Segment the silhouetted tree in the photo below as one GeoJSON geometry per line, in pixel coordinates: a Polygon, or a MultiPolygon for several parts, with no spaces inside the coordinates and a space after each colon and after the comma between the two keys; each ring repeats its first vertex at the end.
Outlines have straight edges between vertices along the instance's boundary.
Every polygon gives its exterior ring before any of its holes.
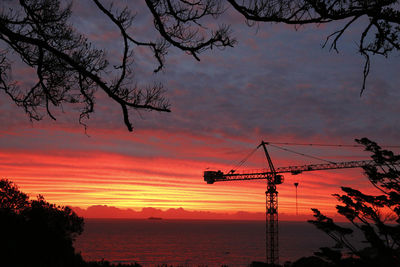
{"type": "Polygon", "coordinates": [[[164,65],[164,57],[169,46],[173,45],[197,58],[197,53],[214,46],[226,46],[234,43],[227,36],[227,26],[214,31],[210,31],[210,37],[199,37],[198,33],[189,29],[188,23],[198,25],[196,21],[203,16],[215,15],[222,12],[221,5],[210,0],[192,4],[183,0],[181,4],[187,7],[182,10],[173,10],[172,15],[168,10],[167,2],[160,5],[152,1],[146,1],[155,19],[155,26],[164,38],[157,42],[153,41],[144,42],[136,39],[129,31],[134,17],[127,8],[121,11],[105,6],[98,0],[92,0],[95,5],[103,14],[105,23],[112,23],[120,34],[122,47],[120,63],[110,66],[104,51],[94,48],[87,38],[76,31],[69,20],[71,13],[71,5],[69,1],[49,0],[23,0],[19,1],[0,1],[0,40],[7,45],[7,49],[0,50],[0,89],[5,91],[16,104],[24,109],[31,119],[40,120],[45,112],[53,119],[55,119],[50,107],[59,107],[63,104],[81,104],[80,124],[94,111],[95,95],[96,90],[102,90],[121,107],[125,124],[131,132],[133,128],[129,116],[129,109],[138,110],[150,110],[169,112],[169,104],[163,95],[164,91],[162,84],[139,88],[133,78],[133,64],[134,48],[141,47],[149,48],[157,62],[156,72],[160,71],[164,65]],[[31,88],[24,88],[11,78],[11,66],[15,63],[8,57],[11,52],[17,54],[25,64],[35,70],[37,81],[31,88]],[[173,20],[174,16],[180,20],[173,20]]]}
{"type": "Polygon", "coordinates": [[[134,69],[133,60],[137,48],[146,48],[153,54],[156,65],[154,72],[163,69],[168,48],[172,46],[191,55],[198,60],[200,52],[215,47],[222,48],[235,45],[229,26],[222,24],[217,27],[214,21],[230,7],[244,17],[249,25],[265,22],[284,23],[293,25],[322,24],[337,21],[342,22],[342,27],[327,37],[325,45],[330,41],[330,47],[337,51],[337,42],[354,23],[366,24],[359,36],[359,51],[366,59],[364,70],[364,80],[361,92],[365,89],[365,80],[369,72],[371,53],[387,56],[393,51],[400,51],[400,24],[399,1],[378,0],[374,1],[354,0],[325,1],[309,0],[280,1],[264,0],[199,0],[195,1],[177,0],[144,0],[154,22],[154,27],[160,36],[154,41],[140,41],[131,27],[134,21],[134,16],[129,8],[118,10],[111,5],[106,6],[99,0],[91,1],[103,16],[104,23],[112,24],[119,33],[122,46],[120,63],[110,66],[104,50],[96,49],[87,38],[75,30],[70,20],[71,12],[71,2],[55,0],[5,0],[0,3],[0,39],[8,48],[0,50],[0,89],[4,90],[17,105],[22,107],[32,120],[40,120],[46,112],[53,120],[52,107],[59,107],[63,104],[79,104],[81,108],[80,124],[94,111],[95,91],[102,90],[121,107],[125,124],[131,132],[133,128],[130,119],[129,110],[150,110],[169,112],[170,105],[164,96],[163,86],[159,84],[141,88],[137,86],[133,78],[134,69]],[[9,55],[11,53],[17,54],[25,64],[33,69],[36,75],[36,83],[31,88],[24,88],[11,78],[11,68],[14,64],[9,55]]]}
{"type": "Polygon", "coordinates": [[[83,218],[78,217],[69,207],[62,207],[46,202],[42,196],[38,196],[37,200],[29,200],[28,196],[20,191],[17,186],[10,181],[3,179],[0,183],[0,266],[43,266],[81,266],[83,261],[80,255],[75,253],[73,246],[73,242],[77,235],[81,234],[83,230],[83,218]]]}
{"type": "Polygon", "coordinates": [[[342,203],[336,206],[338,213],[346,218],[352,225],[356,229],[362,233],[367,247],[360,248],[348,237],[353,233],[353,229],[337,225],[331,218],[324,216],[318,209],[313,209],[316,220],[308,221],[313,224],[318,228],[326,233],[335,240],[336,244],[335,248],[322,248],[316,255],[324,259],[335,266],[400,266],[400,155],[395,155],[392,151],[384,150],[374,142],[364,138],[356,141],[365,146],[366,151],[372,152],[372,158],[377,165],[369,165],[364,167],[365,174],[372,185],[380,191],[381,195],[368,195],[363,193],[358,190],[347,187],[341,187],[345,194],[337,194],[333,195],[342,203]],[[344,255],[350,253],[350,258],[344,255]],[[348,251],[341,251],[345,249],[348,251]]]}

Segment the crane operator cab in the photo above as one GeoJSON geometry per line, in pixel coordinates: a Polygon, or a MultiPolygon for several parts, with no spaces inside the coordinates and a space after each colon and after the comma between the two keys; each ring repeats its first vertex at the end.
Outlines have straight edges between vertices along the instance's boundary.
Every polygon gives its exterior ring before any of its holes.
{"type": "Polygon", "coordinates": [[[208,184],[212,184],[216,181],[214,180],[219,180],[224,179],[222,170],[221,172],[220,170],[217,171],[204,171],[204,181],[208,182],[206,183],[208,184]]]}

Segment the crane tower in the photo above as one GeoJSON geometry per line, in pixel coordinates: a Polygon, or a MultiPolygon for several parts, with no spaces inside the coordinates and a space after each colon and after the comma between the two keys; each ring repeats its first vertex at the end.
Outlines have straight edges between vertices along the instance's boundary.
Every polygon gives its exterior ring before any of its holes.
{"type": "Polygon", "coordinates": [[[224,174],[221,170],[215,171],[204,171],[204,180],[209,184],[216,182],[247,180],[267,180],[266,201],[266,260],[270,267],[279,264],[278,222],[278,192],[276,189],[276,185],[283,183],[283,175],[280,173],[290,173],[293,175],[299,174],[305,171],[330,170],[335,169],[356,168],[376,164],[373,160],[355,161],[340,162],[320,164],[315,164],[275,168],[270,157],[266,146],[270,143],[262,141],[260,145],[257,148],[263,147],[264,152],[268,163],[269,171],[248,172],[237,173],[233,171],[224,174]]]}

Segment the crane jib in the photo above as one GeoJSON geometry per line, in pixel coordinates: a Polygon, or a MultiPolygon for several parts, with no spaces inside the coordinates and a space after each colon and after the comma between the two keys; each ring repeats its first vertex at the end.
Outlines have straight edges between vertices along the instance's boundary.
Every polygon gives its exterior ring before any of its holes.
{"type": "MultiPolygon", "coordinates": [[[[369,165],[378,165],[372,160],[366,160],[362,161],[353,161],[333,163],[292,166],[276,168],[275,174],[280,173],[290,173],[294,175],[301,173],[305,171],[313,171],[335,169],[354,168],[361,167],[369,165]]],[[[216,171],[204,171],[204,180],[209,184],[213,184],[214,182],[227,181],[249,180],[266,179],[271,179],[274,177],[274,173],[270,171],[243,172],[241,173],[224,173],[220,170],[216,171]]],[[[282,183],[282,181],[276,180],[276,184],[282,183]]]]}

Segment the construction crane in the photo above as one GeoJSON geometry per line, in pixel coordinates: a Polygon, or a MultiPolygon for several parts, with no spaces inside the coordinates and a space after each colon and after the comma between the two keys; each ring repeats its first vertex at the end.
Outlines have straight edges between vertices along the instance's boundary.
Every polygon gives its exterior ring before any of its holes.
{"type": "Polygon", "coordinates": [[[356,168],[376,164],[373,160],[355,161],[324,163],[326,164],[316,164],[275,168],[270,157],[266,146],[270,143],[262,141],[260,145],[257,148],[263,147],[264,152],[268,163],[269,171],[245,172],[238,173],[233,170],[227,173],[223,173],[222,171],[204,171],[204,180],[208,184],[212,184],[216,182],[236,181],[245,180],[267,180],[266,203],[266,258],[268,266],[274,266],[279,263],[278,224],[278,191],[276,190],[276,186],[284,181],[282,173],[291,173],[292,175],[296,175],[306,171],[330,170],[335,169],[356,168]]]}

